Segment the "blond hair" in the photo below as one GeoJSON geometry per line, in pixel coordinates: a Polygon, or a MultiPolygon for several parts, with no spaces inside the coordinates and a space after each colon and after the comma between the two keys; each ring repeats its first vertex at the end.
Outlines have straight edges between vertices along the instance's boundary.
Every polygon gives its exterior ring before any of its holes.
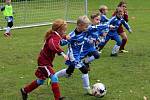
{"type": "Polygon", "coordinates": [[[102,14],[104,12],[102,11],[109,8],[105,5],[100,5],[99,10],[102,14]]]}
{"type": "Polygon", "coordinates": [[[80,24],[90,24],[91,22],[87,16],[85,15],[83,16],[79,16],[79,18],[77,20],[77,25],[80,24]]]}
{"type": "Polygon", "coordinates": [[[45,41],[51,34],[51,33],[60,29],[63,29],[64,26],[68,24],[67,23],[65,20],[61,19],[57,19],[53,22],[52,27],[52,28],[47,31],[45,37],[45,41]]]}
{"type": "Polygon", "coordinates": [[[96,17],[100,17],[100,14],[97,12],[95,12],[91,14],[90,18],[93,19],[96,17]]]}

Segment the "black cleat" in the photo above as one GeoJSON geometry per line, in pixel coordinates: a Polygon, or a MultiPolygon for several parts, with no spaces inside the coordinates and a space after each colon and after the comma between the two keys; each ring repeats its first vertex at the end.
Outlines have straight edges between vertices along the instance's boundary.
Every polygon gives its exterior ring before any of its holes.
{"type": "Polygon", "coordinates": [[[24,92],[23,88],[20,89],[22,96],[22,100],[27,100],[28,96],[28,94],[24,92]]]}
{"type": "Polygon", "coordinates": [[[119,55],[116,53],[109,55],[112,57],[117,57],[119,55]]]}

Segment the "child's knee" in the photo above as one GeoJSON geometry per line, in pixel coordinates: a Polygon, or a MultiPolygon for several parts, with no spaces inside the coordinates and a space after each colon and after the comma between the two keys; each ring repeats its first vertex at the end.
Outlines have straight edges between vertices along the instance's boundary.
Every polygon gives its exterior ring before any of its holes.
{"type": "Polygon", "coordinates": [[[99,59],[100,57],[99,53],[96,51],[96,53],[95,51],[93,55],[95,59],[99,59]]]}
{"type": "Polygon", "coordinates": [[[44,80],[38,79],[37,80],[37,84],[39,85],[43,85],[44,84],[44,80]]]}
{"type": "Polygon", "coordinates": [[[50,77],[52,82],[53,83],[54,83],[58,82],[58,78],[55,74],[50,77]]]}
{"type": "Polygon", "coordinates": [[[76,67],[72,66],[69,66],[66,71],[66,72],[68,75],[72,75],[73,71],[74,73],[74,68],[76,67]]]}
{"type": "Polygon", "coordinates": [[[8,27],[12,28],[11,27],[13,26],[13,22],[8,22],[8,27]]]}

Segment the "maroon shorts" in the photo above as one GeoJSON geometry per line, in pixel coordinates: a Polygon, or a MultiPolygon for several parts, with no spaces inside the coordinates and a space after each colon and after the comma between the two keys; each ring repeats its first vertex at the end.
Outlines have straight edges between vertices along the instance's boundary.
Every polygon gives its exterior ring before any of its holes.
{"type": "Polygon", "coordinates": [[[50,66],[39,66],[36,71],[35,74],[37,78],[44,80],[50,76],[50,75],[55,73],[52,67],[50,66]]]}

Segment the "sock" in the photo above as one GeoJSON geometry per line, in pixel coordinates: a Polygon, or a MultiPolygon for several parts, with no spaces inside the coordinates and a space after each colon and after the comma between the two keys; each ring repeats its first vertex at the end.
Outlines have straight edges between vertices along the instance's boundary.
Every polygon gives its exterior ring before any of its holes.
{"type": "Polygon", "coordinates": [[[63,69],[59,71],[54,74],[58,77],[63,77],[63,76],[67,77],[69,75],[66,73],[66,69],[63,69]]]}
{"type": "Polygon", "coordinates": [[[87,90],[88,89],[90,89],[90,85],[89,78],[88,74],[82,74],[83,87],[83,88],[87,90]]]}
{"type": "Polygon", "coordinates": [[[36,80],[34,80],[34,81],[25,87],[24,90],[25,93],[29,93],[35,89],[39,86],[41,85],[38,85],[36,80]]]}
{"type": "Polygon", "coordinates": [[[127,39],[122,39],[122,43],[119,50],[124,50],[124,48],[127,42],[127,39]]]}
{"type": "Polygon", "coordinates": [[[5,33],[10,33],[11,28],[9,27],[7,27],[5,33]]]}
{"type": "Polygon", "coordinates": [[[52,90],[54,95],[55,100],[59,100],[60,96],[60,92],[58,83],[57,82],[53,82],[51,85],[52,90]]]}
{"type": "Polygon", "coordinates": [[[115,45],[112,50],[112,54],[114,54],[118,53],[120,47],[121,46],[115,45]]]}
{"type": "Polygon", "coordinates": [[[93,56],[89,57],[85,59],[85,63],[89,63],[93,61],[95,58],[96,57],[93,56]]]}

